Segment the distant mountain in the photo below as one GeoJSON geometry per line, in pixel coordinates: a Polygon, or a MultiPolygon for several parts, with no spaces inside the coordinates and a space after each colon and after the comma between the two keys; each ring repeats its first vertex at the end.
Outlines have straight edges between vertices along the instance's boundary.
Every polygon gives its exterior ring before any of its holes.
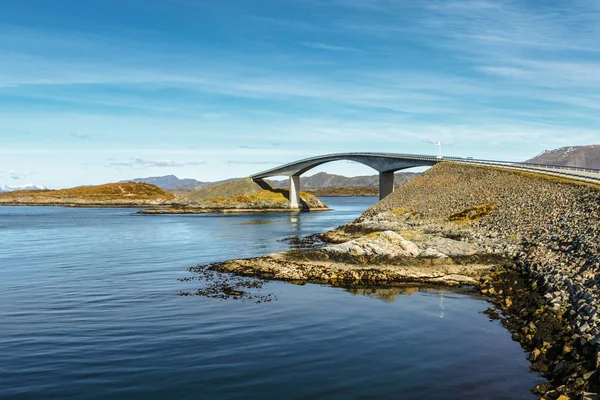
{"type": "MultiPolygon", "coordinates": [[[[345,187],[362,188],[379,187],[379,175],[374,175],[350,177],[322,172],[311,176],[306,177],[300,176],[300,185],[303,190],[317,190],[321,189],[345,187]]],[[[420,173],[413,172],[399,172],[395,174],[395,186],[399,186],[409,181],[420,173]]],[[[284,188],[289,187],[289,179],[282,180],[269,180],[275,185],[284,188]]]]}
{"type": "Polygon", "coordinates": [[[46,190],[48,189],[44,186],[37,185],[31,184],[27,184],[23,185],[17,186],[12,186],[0,185],[0,193],[17,191],[24,190],[46,190]]]}
{"type": "Polygon", "coordinates": [[[141,178],[137,178],[129,180],[120,181],[119,183],[132,182],[152,184],[159,187],[159,188],[173,192],[190,192],[197,189],[201,189],[207,187],[217,184],[227,182],[233,180],[233,179],[211,182],[204,182],[189,178],[185,179],[181,179],[174,175],[165,175],[165,176],[141,178]]]}
{"type": "Polygon", "coordinates": [[[126,181],[120,181],[123,182],[137,182],[148,183],[157,186],[162,189],[170,189],[177,186],[188,185],[201,185],[204,183],[193,179],[180,179],[174,175],[166,175],[164,176],[153,176],[146,178],[137,178],[126,181]]]}
{"type": "MultiPolygon", "coordinates": [[[[302,190],[313,190],[344,187],[364,188],[379,187],[379,175],[349,177],[321,172],[309,177],[301,177],[301,186],[302,190]]],[[[197,189],[203,189],[215,185],[235,180],[236,178],[211,182],[204,182],[193,179],[180,179],[173,175],[167,175],[156,177],[138,178],[120,182],[137,182],[153,184],[165,190],[173,192],[190,192],[197,189]]],[[[400,172],[395,174],[395,185],[399,186],[407,182],[419,173],[412,172],[400,172]]],[[[282,180],[268,180],[275,186],[283,188],[289,187],[289,179],[282,180]]]]}
{"type": "Polygon", "coordinates": [[[546,150],[526,162],[542,164],[547,164],[578,167],[585,168],[600,169],[600,145],[590,145],[586,146],[575,146],[565,147],[553,150],[546,150]]]}

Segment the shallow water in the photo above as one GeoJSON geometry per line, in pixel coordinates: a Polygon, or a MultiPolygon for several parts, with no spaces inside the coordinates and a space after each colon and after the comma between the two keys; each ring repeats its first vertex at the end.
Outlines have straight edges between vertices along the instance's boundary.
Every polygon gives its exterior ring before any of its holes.
{"type": "Polygon", "coordinates": [[[325,198],[335,211],[321,213],[241,215],[137,215],[130,209],[87,209],[40,207],[0,207],[0,398],[63,399],[188,399],[247,399],[251,398],[330,399],[467,399],[535,399],[529,391],[540,379],[530,372],[523,352],[504,329],[481,313],[488,305],[483,299],[450,291],[419,289],[344,289],[315,285],[298,286],[270,281],[259,291],[275,295],[276,301],[262,303],[179,296],[178,291],[196,289],[198,282],[181,282],[190,266],[233,258],[259,256],[288,248],[283,237],[321,232],[352,220],[376,200],[372,198],[325,198]]]}

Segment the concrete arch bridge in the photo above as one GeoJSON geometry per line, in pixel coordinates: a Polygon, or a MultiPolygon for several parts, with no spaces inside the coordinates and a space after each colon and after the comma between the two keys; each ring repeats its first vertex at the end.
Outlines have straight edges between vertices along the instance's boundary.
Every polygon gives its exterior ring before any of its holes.
{"type": "Polygon", "coordinates": [[[381,200],[394,191],[394,172],[403,169],[425,166],[432,166],[440,162],[445,162],[449,161],[498,168],[533,172],[547,175],[558,176],[589,183],[600,184],[600,170],[594,169],[566,166],[520,162],[474,159],[470,158],[406,154],[388,153],[338,153],[304,159],[258,173],[250,176],[254,181],[260,183],[266,178],[276,176],[288,176],[290,180],[290,208],[299,208],[300,200],[300,175],[317,166],[330,162],[342,160],[354,161],[368,166],[379,172],[379,192],[381,200]]]}
{"type": "Polygon", "coordinates": [[[402,154],[386,153],[338,153],[304,159],[258,173],[251,176],[253,180],[259,183],[264,179],[275,176],[288,176],[290,180],[290,208],[298,208],[300,203],[300,176],[311,169],[323,164],[335,161],[345,160],[357,162],[368,166],[379,172],[379,197],[382,199],[393,192],[394,188],[394,172],[409,168],[424,166],[431,166],[445,159],[434,156],[402,154]]]}

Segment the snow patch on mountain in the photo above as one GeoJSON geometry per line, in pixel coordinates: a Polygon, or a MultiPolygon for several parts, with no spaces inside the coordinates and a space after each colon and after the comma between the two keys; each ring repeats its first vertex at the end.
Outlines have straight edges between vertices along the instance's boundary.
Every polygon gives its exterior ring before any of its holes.
{"type": "Polygon", "coordinates": [[[22,190],[46,190],[48,189],[44,186],[31,184],[23,184],[25,185],[12,186],[4,185],[0,185],[0,192],[10,192],[22,190]]]}

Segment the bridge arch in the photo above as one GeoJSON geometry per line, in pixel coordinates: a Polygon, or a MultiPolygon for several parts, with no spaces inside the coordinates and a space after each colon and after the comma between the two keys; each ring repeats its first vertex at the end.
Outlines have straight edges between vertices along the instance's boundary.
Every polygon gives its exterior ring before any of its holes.
{"type": "Polygon", "coordinates": [[[326,163],[343,160],[353,161],[363,164],[372,168],[379,172],[379,196],[381,200],[394,191],[394,172],[399,170],[416,167],[425,166],[431,166],[441,161],[440,157],[432,156],[388,153],[337,153],[304,159],[258,173],[250,176],[253,180],[259,182],[266,178],[274,176],[288,176],[290,179],[290,208],[298,208],[300,203],[300,176],[311,169],[326,163]]]}

